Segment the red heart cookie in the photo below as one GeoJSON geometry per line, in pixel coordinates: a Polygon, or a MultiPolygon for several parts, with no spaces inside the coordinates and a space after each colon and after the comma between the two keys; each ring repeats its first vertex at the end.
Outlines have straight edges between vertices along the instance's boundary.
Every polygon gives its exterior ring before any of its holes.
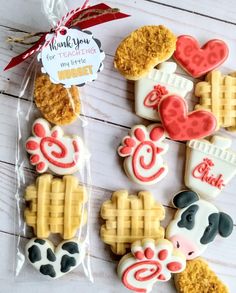
{"type": "Polygon", "coordinates": [[[199,110],[188,113],[188,109],[186,101],[182,97],[175,95],[171,95],[164,98],[160,101],[159,108],[159,113],[163,126],[171,139],[175,140],[184,141],[202,138],[211,135],[215,131],[217,123],[215,116],[210,112],[203,110],[199,110]]]}
{"type": "Polygon", "coordinates": [[[229,50],[227,44],[221,40],[215,39],[208,41],[202,48],[196,39],[191,36],[186,35],[182,35],[178,37],[176,45],[176,50],[173,55],[175,59],[180,65],[185,70],[192,76],[195,78],[202,76],[210,71],[214,69],[224,62],[228,56],[229,50]]]}

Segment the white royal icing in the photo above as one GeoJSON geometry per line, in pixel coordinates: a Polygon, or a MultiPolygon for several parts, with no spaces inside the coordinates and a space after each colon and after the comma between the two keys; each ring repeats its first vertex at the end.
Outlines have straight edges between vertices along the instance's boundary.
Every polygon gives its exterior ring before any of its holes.
{"type": "Polygon", "coordinates": [[[209,216],[214,213],[219,213],[219,211],[213,204],[201,199],[196,202],[192,203],[195,204],[199,207],[196,214],[194,227],[190,230],[183,227],[178,227],[178,223],[181,219],[181,217],[185,211],[190,207],[188,206],[185,208],[178,210],[175,215],[173,220],[169,224],[166,231],[166,238],[169,239],[176,235],[183,235],[187,239],[191,241],[197,247],[197,251],[194,250],[194,253],[190,255],[187,259],[192,259],[197,257],[201,255],[207,248],[209,244],[201,244],[200,240],[205,230],[209,224],[209,216]]]}
{"type": "Polygon", "coordinates": [[[134,242],[131,248],[131,252],[123,257],[120,261],[118,265],[117,271],[118,275],[125,287],[133,291],[138,292],[150,292],[156,282],[164,282],[168,281],[171,277],[171,273],[178,273],[184,270],[186,266],[186,260],[183,254],[174,249],[172,243],[166,239],[162,239],[155,241],[151,239],[143,239],[145,240],[134,242]]]}
{"type": "Polygon", "coordinates": [[[168,145],[162,141],[165,139],[165,134],[164,130],[162,126],[158,124],[153,124],[146,127],[142,125],[137,125],[132,128],[129,136],[124,137],[122,144],[118,149],[118,153],[120,156],[125,158],[124,163],[124,168],[127,175],[130,179],[139,184],[145,185],[149,185],[154,184],[162,179],[167,175],[168,169],[167,165],[163,160],[162,155],[166,153],[168,149],[168,145]]]}
{"type": "Polygon", "coordinates": [[[34,136],[28,138],[26,142],[26,149],[29,154],[31,154],[30,161],[32,165],[36,165],[36,170],[40,173],[45,173],[48,169],[56,174],[60,175],[73,174],[78,170],[83,167],[85,160],[86,152],[83,141],[80,137],[76,136],[65,136],[63,131],[61,127],[56,126],[51,129],[50,125],[45,119],[39,118],[33,124],[32,128],[32,132],[34,136]]]}
{"type": "Polygon", "coordinates": [[[207,199],[214,199],[230,181],[234,177],[236,173],[236,153],[235,153],[229,149],[231,145],[231,139],[216,135],[212,137],[211,141],[205,140],[192,140],[187,143],[187,153],[185,175],[185,185],[195,191],[201,196],[207,199]]]}
{"type": "Polygon", "coordinates": [[[176,94],[185,97],[193,88],[193,82],[176,74],[175,73],[177,66],[175,62],[164,62],[158,65],[158,69],[153,69],[144,77],[135,82],[135,110],[137,115],[144,118],[155,121],[159,121],[160,119],[158,113],[158,101],[164,96],[170,94],[176,94]]]}
{"type": "Polygon", "coordinates": [[[52,242],[46,239],[33,238],[26,244],[25,251],[26,257],[29,263],[38,271],[46,277],[53,279],[57,279],[70,272],[81,264],[85,256],[85,245],[76,238],[62,242],[55,248],[52,242]]]}

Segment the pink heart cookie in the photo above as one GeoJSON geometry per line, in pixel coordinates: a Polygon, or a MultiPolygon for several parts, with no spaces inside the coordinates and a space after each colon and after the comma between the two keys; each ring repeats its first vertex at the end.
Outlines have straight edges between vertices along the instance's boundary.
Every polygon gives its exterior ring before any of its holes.
{"type": "Polygon", "coordinates": [[[186,101],[182,97],[175,95],[171,95],[164,98],[160,101],[159,108],[159,113],[163,126],[171,139],[175,140],[184,141],[201,138],[211,135],[216,129],[217,123],[215,116],[210,112],[203,110],[199,110],[188,113],[188,109],[186,101]]]}
{"type": "Polygon", "coordinates": [[[178,37],[176,45],[176,50],[173,55],[173,56],[183,69],[187,71],[190,75],[196,78],[202,76],[220,65],[227,59],[229,51],[227,44],[221,40],[215,39],[208,41],[205,45],[201,47],[197,40],[191,36],[187,35],[182,35],[178,37]]]}

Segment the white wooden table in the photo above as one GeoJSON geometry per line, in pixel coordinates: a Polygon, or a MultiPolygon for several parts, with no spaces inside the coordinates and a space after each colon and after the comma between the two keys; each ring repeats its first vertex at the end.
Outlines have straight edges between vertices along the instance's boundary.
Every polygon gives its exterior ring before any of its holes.
{"type": "MultiPolygon", "coordinates": [[[[145,0],[107,1],[111,6],[120,8],[123,12],[130,13],[132,17],[91,28],[95,36],[101,40],[106,53],[105,68],[99,76],[97,81],[87,86],[88,102],[87,102],[90,137],[89,146],[92,153],[92,159],[93,195],[91,201],[92,208],[90,218],[91,230],[91,261],[95,284],[89,283],[82,274],[78,274],[77,281],[70,282],[64,281],[33,283],[31,279],[26,283],[13,281],[13,271],[15,231],[14,225],[15,203],[14,195],[16,177],[14,171],[16,140],[16,109],[20,84],[25,70],[28,66],[27,62],[3,74],[2,69],[11,58],[25,49],[20,45],[10,45],[5,42],[6,37],[12,33],[8,31],[13,28],[25,32],[39,31],[48,29],[47,21],[40,9],[41,0],[9,0],[1,1],[0,12],[0,64],[1,68],[0,83],[0,213],[0,293],[13,292],[37,292],[72,292],[73,289],[79,292],[128,292],[118,280],[115,270],[117,261],[110,251],[109,247],[104,245],[99,238],[99,230],[101,222],[99,218],[99,210],[102,202],[110,197],[112,191],[123,188],[136,192],[141,188],[130,182],[125,175],[115,150],[122,139],[132,125],[143,121],[134,114],[134,104],[133,83],[125,80],[114,69],[112,63],[115,50],[120,41],[129,33],[140,26],[150,24],[164,24],[178,34],[190,34],[195,36],[203,43],[211,38],[223,38],[228,44],[230,48],[230,56],[221,68],[226,73],[236,70],[236,2],[232,0],[183,1],[169,0],[145,0]]],[[[185,144],[170,141],[170,150],[166,156],[169,166],[169,177],[171,184],[164,180],[149,190],[153,191],[156,199],[165,205],[167,215],[163,225],[167,224],[175,211],[170,206],[171,195],[178,191],[184,186],[183,179],[185,152],[185,144]]],[[[228,240],[219,238],[205,251],[204,256],[216,272],[229,286],[232,293],[236,292],[236,227],[228,240]]],[[[215,202],[222,210],[230,214],[236,223],[236,204],[235,200],[236,180],[235,178],[215,202]]],[[[176,292],[173,285],[170,281],[168,284],[156,285],[153,292],[167,293],[176,292]]],[[[233,140],[234,149],[236,150],[236,134],[227,133],[233,140]]],[[[195,100],[194,96],[189,98],[190,106],[195,100]]],[[[75,7],[76,1],[70,1],[75,7]]]]}

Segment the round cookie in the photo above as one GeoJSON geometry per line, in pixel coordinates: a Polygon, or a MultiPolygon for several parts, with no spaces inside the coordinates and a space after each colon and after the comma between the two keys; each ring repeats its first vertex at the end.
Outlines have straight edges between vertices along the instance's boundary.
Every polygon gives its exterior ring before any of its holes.
{"type": "Polygon", "coordinates": [[[151,26],[144,26],[140,28],[133,32],[122,41],[118,47],[115,54],[114,65],[117,70],[129,80],[137,80],[144,76],[159,63],[163,62],[171,57],[176,47],[176,36],[168,29],[162,25],[157,26],[153,25],[151,26]]]}
{"type": "Polygon", "coordinates": [[[53,84],[47,74],[41,74],[35,79],[34,98],[36,105],[46,119],[50,122],[57,125],[64,125],[72,123],[77,117],[80,113],[80,108],[79,91],[76,86],[72,86],[68,89],[61,84],[53,84]]]}
{"type": "Polygon", "coordinates": [[[206,261],[200,258],[194,259],[196,260],[187,261],[186,269],[182,272],[174,275],[174,279],[176,288],[179,293],[197,293],[195,292],[202,293],[229,293],[229,290],[225,284],[219,279],[215,273],[211,270],[206,261]]]}

